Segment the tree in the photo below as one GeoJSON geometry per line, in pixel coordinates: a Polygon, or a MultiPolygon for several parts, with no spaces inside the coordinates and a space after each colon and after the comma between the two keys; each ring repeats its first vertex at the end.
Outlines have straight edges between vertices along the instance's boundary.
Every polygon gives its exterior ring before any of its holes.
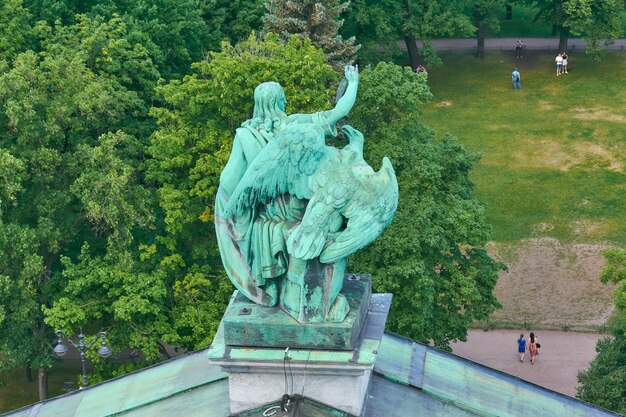
{"type": "Polygon", "coordinates": [[[32,32],[31,16],[29,12],[23,5],[21,0],[5,0],[0,5],[0,60],[5,60],[10,61],[18,54],[32,46],[33,39],[32,32]]]}
{"type": "Polygon", "coordinates": [[[625,4],[623,0],[569,0],[563,4],[564,11],[567,17],[566,23],[571,29],[571,31],[574,35],[581,36],[587,41],[587,47],[585,52],[596,57],[600,56],[604,50],[603,46],[609,45],[613,43],[614,39],[621,37],[623,33],[623,25],[619,14],[624,10],[625,4]]]}
{"type": "Polygon", "coordinates": [[[606,250],[604,255],[608,262],[601,274],[600,280],[605,283],[610,282],[618,284],[615,295],[616,314],[613,321],[613,338],[601,339],[596,346],[597,355],[590,364],[589,369],[578,374],[578,380],[580,385],[577,389],[577,397],[583,400],[622,414],[626,413],[626,250],[617,248],[606,250]]]}
{"type": "Polygon", "coordinates": [[[498,31],[500,27],[500,16],[507,2],[504,0],[482,0],[476,2],[472,10],[472,21],[475,25],[477,42],[476,54],[478,58],[485,58],[485,52],[484,43],[485,39],[485,33],[487,29],[494,31],[498,31]]]}
{"type": "Polygon", "coordinates": [[[222,35],[220,29],[224,23],[220,17],[214,20],[212,14],[202,15],[207,10],[202,8],[203,3],[195,0],[148,0],[139,2],[115,0],[104,2],[93,0],[83,1],[73,0],[69,1],[53,0],[25,0],[27,6],[36,19],[45,21],[49,25],[55,27],[60,26],[71,27],[86,19],[101,22],[118,18],[123,21],[127,33],[126,40],[133,45],[139,45],[148,52],[148,56],[165,79],[178,78],[187,73],[192,62],[202,59],[207,49],[218,48],[222,35]],[[210,29],[209,25],[215,26],[215,30],[210,29]]]}
{"type": "Polygon", "coordinates": [[[624,1],[618,0],[528,0],[529,4],[538,8],[539,10],[535,18],[553,24],[559,34],[559,51],[567,51],[567,44],[570,33],[583,36],[589,43],[588,53],[597,55],[601,48],[601,42],[608,43],[621,35],[622,27],[618,14],[625,8],[624,1]]]}
{"type": "Polygon", "coordinates": [[[339,0],[301,0],[297,1],[279,0],[272,0],[267,7],[268,12],[263,18],[265,30],[271,32],[280,34],[284,42],[289,40],[292,35],[296,35],[302,39],[309,38],[313,45],[323,50],[327,60],[337,71],[345,66],[354,62],[355,55],[360,46],[355,44],[355,37],[345,40],[337,33],[344,22],[338,18],[350,3],[339,0]]]}
{"type": "Polygon", "coordinates": [[[1,177],[5,179],[0,189],[0,250],[4,256],[0,256],[3,316],[11,318],[0,333],[0,349],[12,365],[39,368],[41,400],[46,398],[46,372],[51,363],[52,331],[44,317],[42,306],[50,307],[57,301],[67,281],[62,258],[75,255],[86,240],[103,258],[118,259],[110,249],[125,248],[132,239],[131,229],[149,226],[149,199],[142,189],[137,173],[142,151],[140,137],[150,125],[145,104],[138,91],[153,84],[158,74],[140,46],[126,41],[123,23],[118,20],[104,21],[80,17],[72,27],[37,25],[40,52],[27,51],[19,54],[0,76],[0,129],[1,177]],[[134,134],[117,132],[123,128],[134,134]]]}
{"type": "Polygon", "coordinates": [[[435,51],[430,42],[431,38],[437,36],[451,36],[457,34],[469,34],[474,32],[474,28],[470,20],[464,13],[465,3],[461,1],[445,0],[430,1],[422,0],[385,1],[367,0],[354,0],[347,12],[346,19],[349,23],[345,33],[354,36],[370,48],[388,48],[390,44],[400,39],[404,39],[408,54],[411,67],[415,69],[419,65],[420,55],[430,66],[439,62],[435,51]],[[420,39],[423,43],[423,48],[419,52],[416,41],[420,39]]]}
{"type": "Polygon", "coordinates": [[[483,207],[472,195],[473,186],[468,175],[479,158],[469,153],[453,138],[447,135],[436,141],[434,132],[418,124],[419,105],[431,98],[426,82],[426,73],[416,74],[410,69],[380,62],[374,70],[364,70],[361,76],[359,98],[348,122],[363,131],[366,139],[366,154],[369,161],[380,161],[385,154],[391,159],[397,174],[400,191],[399,207],[392,223],[373,244],[354,255],[350,260],[350,270],[373,274],[374,290],[382,292],[392,292],[394,296],[389,322],[389,329],[422,342],[433,341],[436,346],[446,348],[449,340],[466,340],[467,327],[475,320],[487,318],[499,305],[492,293],[500,271],[504,265],[491,259],[483,248],[487,240],[489,229],[485,221],[483,207]]]}
{"type": "MultiPolygon", "coordinates": [[[[225,41],[234,45],[245,40],[254,32],[259,32],[262,28],[262,16],[265,14],[266,0],[204,0],[200,2],[200,6],[203,12],[203,17],[214,36],[221,41],[225,41]]],[[[219,43],[216,48],[206,48],[212,50],[219,50],[219,43]]]]}

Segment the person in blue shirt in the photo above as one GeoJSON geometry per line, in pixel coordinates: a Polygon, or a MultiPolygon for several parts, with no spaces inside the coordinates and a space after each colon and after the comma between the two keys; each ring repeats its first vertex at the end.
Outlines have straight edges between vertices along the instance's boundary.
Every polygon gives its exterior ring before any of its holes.
{"type": "Polygon", "coordinates": [[[518,350],[520,361],[521,362],[525,361],[524,360],[525,353],[526,349],[526,339],[524,339],[524,334],[520,334],[520,337],[517,342],[518,344],[518,350]]]}
{"type": "Polygon", "coordinates": [[[517,68],[514,68],[514,70],[512,73],[512,80],[514,89],[521,89],[521,75],[517,68]]]}

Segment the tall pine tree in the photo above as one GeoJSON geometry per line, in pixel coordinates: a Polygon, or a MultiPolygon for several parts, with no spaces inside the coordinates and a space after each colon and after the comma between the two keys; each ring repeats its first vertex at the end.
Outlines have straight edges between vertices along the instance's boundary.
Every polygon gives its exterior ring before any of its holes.
{"type": "Polygon", "coordinates": [[[296,35],[302,39],[309,38],[313,45],[323,50],[327,61],[337,70],[354,62],[355,55],[360,46],[355,44],[355,38],[344,39],[337,33],[344,21],[338,17],[348,7],[349,3],[338,0],[271,0],[267,6],[267,12],[263,19],[265,31],[278,33],[285,42],[290,36],[296,35]]]}

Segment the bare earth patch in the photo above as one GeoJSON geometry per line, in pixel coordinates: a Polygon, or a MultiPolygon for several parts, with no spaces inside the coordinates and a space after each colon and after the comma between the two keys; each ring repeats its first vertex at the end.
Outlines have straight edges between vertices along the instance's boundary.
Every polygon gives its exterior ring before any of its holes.
{"type": "Polygon", "coordinates": [[[574,108],[575,112],[574,117],[578,119],[585,120],[599,120],[615,122],[626,122],[626,115],[614,113],[608,108],[599,107],[591,109],[585,108],[574,108]]]}
{"type": "Polygon", "coordinates": [[[437,102],[437,106],[442,107],[450,106],[451,104],[451,102],[447,101],[442,101],[438,103],[437,102]]]}
{"type": "Polygon", "coordinates": [[[539,101],[538,106],[539,109],[542,110],[552,110],[556,108],[557,107],[553,104],[545,101],[539,101]]]}
{"type": "Polygon", "coordinates": [[[617,153],[597,143],[576,143],[572,145],[575,153],[586,159],[586,161],[580,161],[598,165],[603,166],[612,171],[619,172],[624,172],[624,159],[619,157],[617,153]]]}
{"type": "MultiPolygon", "coordinates": [[[[559,141],[547,139],[540,139],[533,142],[529,148],[515,153],[514,157],[518,166],[527,166],[548,167],[558,169],[564,172],[568,171],[575,166],[585,166],[591,169],[606,169],[617,172],[624,172],[624,158],[620,154],[619,149],[611,149],[601,144],[586,142],[577,142],[567,145],[559,141]]],[[[534,140],[529,137],[529,141],[534,140]]]]}
{"type": "Polygon", "coordinates": [[[613,310],[613,293],[616,286],[602,284],[599,280],[600,272],[605,263],[601,253],[609,246],[600,244],[563,244],[557,240],[548,238],[526,240],[517,245],[497,244],[490,245],[490,253],[508,265],[510,271],[502,273],[494,291],[503,308],[495,312],[490,319],[493,325],[524,328],[570,330],[598,330],[604,327],[613,310]]]}

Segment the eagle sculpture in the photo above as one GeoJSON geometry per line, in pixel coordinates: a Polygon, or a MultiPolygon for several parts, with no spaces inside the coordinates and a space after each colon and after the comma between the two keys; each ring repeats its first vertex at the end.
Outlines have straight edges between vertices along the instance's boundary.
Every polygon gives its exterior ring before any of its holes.
{"type": "Polygon", "coordinates": [[[297,124],[286,128],[267,144],[249,166],[244,177],[237,186],[224,210],[224,216],[236,215],[280,197],[295,198],[308,201],[302,220],[290,226],[286,239],[287,250],[291,256],[308,261],[318,257],[321,263],[329,264],[343,259],[372,242],[391,222],[398,205],[398,185],[394,170],[389,159],[384,157],[380,171],[376,172],[363,160],[364,137],[361,132],[346,124],[342,129],[350,143],[342,149],[326,145],[323,128],[313,124],[297,124]]]}

